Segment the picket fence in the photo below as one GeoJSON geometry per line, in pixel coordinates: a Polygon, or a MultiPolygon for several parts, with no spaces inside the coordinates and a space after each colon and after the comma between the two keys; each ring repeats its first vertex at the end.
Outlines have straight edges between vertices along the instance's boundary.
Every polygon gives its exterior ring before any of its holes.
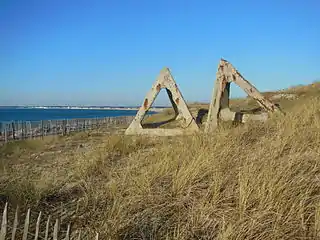
{"type": "Polygon", "coordinates": [[[5,142],[37,138],[42,138],[46,136],[53,135],[67,135],[73,132],[78,132],[102,128],[112,128],[122,126],[128,126],[134,118],[134,116],[121,116],[119,117],[110,117],[100,118],[86,119],[54,120],[32,121],[20,121],[4,122],[0,122],[0,142],[5,142]]]}
{"type": "Polygon", "coordinates": [[[30,207],[27,211],[24,222],[23,228],[19,227],[18,206],[16,209],[14,218],[13,225],[10,225],[8,221],[8,203],[6,203],[4,207],[1,224],[0,240],[8,240],[6,239],[16,240],[18,236],[17,232],[18,230],[21,232],[22,238],[20,236],[19,239],[26,240],[31,239],[38,240],[69,240],[78,239],[76,240],[90,239],[99,240],[99,234],[97,233],[93,234],[93,236],[88,236],[87,232],[85,234],[80,230],[71,231],[71,224],[69,223],[65,232],[62,231],[59,218],[56,219],[52,231],[52,227],[50,232],[50,224],[52,225],[51,218],[50,214],[46,219],[45,230],[41,232],[41,223],[42,211],[39,212],[35,226],[31,230],[31,224],[30,207]],[[11,228],[11,234],[8,232],[11,228]]]}

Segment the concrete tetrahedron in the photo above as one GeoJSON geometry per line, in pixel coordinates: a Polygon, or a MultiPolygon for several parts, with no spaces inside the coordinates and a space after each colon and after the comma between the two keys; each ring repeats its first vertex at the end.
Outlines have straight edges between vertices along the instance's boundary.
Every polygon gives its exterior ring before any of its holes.
{"type": "Polygon", "coordinates": [[[229,106],[230,88],[230,83],[235,83],[244,90],[247,94],[258,102],[260,106],[268,112],[272,112],[279,111],[281,112],[279,107],[267,99],[250,83],[227,61],[222,58],[218,66],[218,70],[216,74],[216,79],[213,93],[212,98],[209,109],[208,116],[205,128],[205,132],[209,132],[217,127],[219,118],[226,121],[229,120],[237,120],[241,122],[245,122],[249,120],[254,120],[265,121],[268,117],[268,113],[264,113],[256,115],[252,114],[239,114],[230,110],[229,106]]]}
{"type": "Polygon", "coordinates": [[[199,128],[190,112],[186,103],[169,69],[164,67],[160,72],[160,73],[157,79],[150,90],[145,97],[142,105],[139,109],[134,119],[126,130],[125,135],[140,135],[144,134],[146,135],[169,136],[178,135],[193,132],[199,130],[199,128]],[[179,118],[184,120],[185,127],[181,129],[177,128],[173,129],[153,128],[151,129],[147,128],[143,128],[141,123],[143,120],[147,112],[152,105],[154,101],[159,93],[161,89],[166,89],[169,98],[173,108],[175,112],[175,119],[179,118]]]}

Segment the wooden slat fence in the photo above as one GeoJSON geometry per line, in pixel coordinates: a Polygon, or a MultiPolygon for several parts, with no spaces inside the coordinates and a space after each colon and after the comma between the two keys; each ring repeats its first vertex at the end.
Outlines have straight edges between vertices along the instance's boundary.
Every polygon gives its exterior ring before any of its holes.
{"type": "Polygon", "coordinates": [[[88,233],[84,234],[81,230],[71,230],[71,223],[67,224],[64,230],[62,228],[61,221],[62,220],[58,218],[53,221],[51,215],[46,218],[43,217],[43,213],[40,211],[36,218],[36,222],[31,219],[31,212],[29,208],[25,214],[24,221],[20,223],[18,211],[18,207],[17,207],[14,215],[14,219],[11,226],[8,217],[8,203],[6,203],[4,207],[1,221],[0,240],[14,240],[18,239],[27,240],[31,239],[36,240],[71,240],[75,239],[79,240],[86,239],[90,239],[99,240],[99,234],[95,233],[90,236],[89,237],[88,233]],[[36,224],[31,224],[34,222],[36,224]]]}
{"type": "Polygon", "coordinates": [[[28,121],[20,121],[4,122],[0,122],[0,142],[5,142],[17,140],[31,139],[36,138],[52,135],[66,135],[72,132],[77,132],[98,129],[101,127],[109,128],[113,128],[119,126],[128,126],[131,122],[135,116],[122,116],[120,117],[107,117],[103,118],[83,119],[59,120],[28,121]]]}

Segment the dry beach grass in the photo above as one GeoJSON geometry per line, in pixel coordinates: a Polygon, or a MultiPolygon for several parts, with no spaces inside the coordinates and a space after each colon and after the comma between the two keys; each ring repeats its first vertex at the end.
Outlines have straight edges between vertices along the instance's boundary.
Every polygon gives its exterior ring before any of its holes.
{"type": "Polygon", "coordinates": [[[80,200],[80,210],[72,218],[75,226],[98,231],[103,239],[273,239],[320,239],[320,94],[319,85],[315,89],[309,88],[299,95],[298,99],[282,101],[287,113],[285,117],[275,115],[265,123],[250,123],[236,127],[226,124],[210,135],[199,134],[195,136],[163,138],[131,137],[100,132],[80,133],[67,137],[50,138],[45,141],[35,140],[9,144],[1,147],[1,171],[0,194],[2,202],[9,200],[12,204],[50,210],[61,204],[67,205],[74,199],[80,200]]]}

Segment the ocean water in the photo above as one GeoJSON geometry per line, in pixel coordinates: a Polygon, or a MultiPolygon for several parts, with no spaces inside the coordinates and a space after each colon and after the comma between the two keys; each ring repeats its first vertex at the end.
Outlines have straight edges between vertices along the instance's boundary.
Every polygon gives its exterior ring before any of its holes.
{"type": "Polygon", "coordinates": [[[137,110],[120,110],[86,109],[47,109],[25,108],[16,108],[0,107],[0,122],[17,121],[30,121],[53,120],[75,119],[90,118],[99,118],[108,117],[129,116],[133,116],[137,114],[137,110]]]}

